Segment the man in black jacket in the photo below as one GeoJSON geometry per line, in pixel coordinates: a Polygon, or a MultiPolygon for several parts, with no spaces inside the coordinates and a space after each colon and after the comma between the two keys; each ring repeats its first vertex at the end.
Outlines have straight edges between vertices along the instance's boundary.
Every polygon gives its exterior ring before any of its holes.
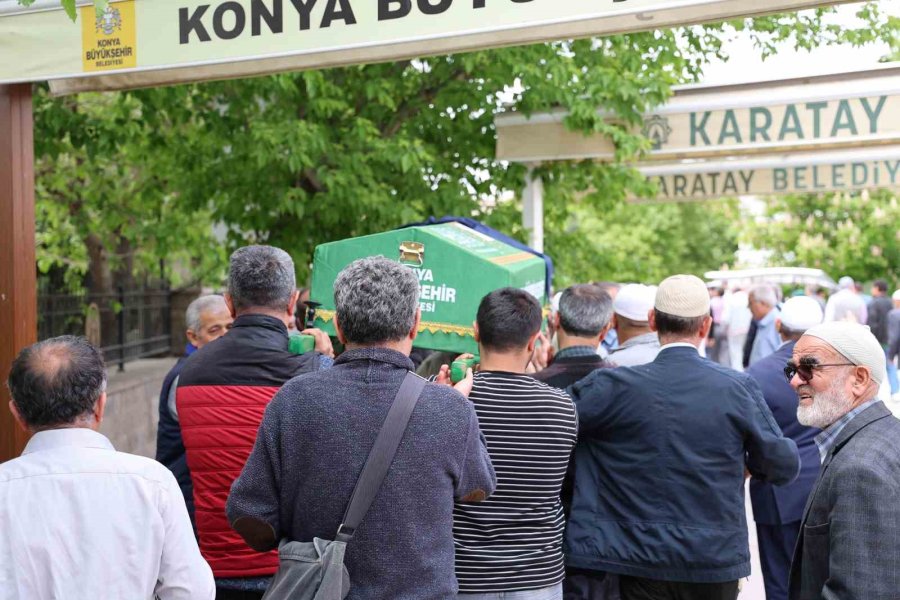
{"type": "Polygon", "coordinates": [[[287,324],[293,321],[298,295],[293,259],[281,249],[259,245],[240,248],[230,258],[228,289],[225,300],[235,320],[228,335],[206,345],[188,358],[177,383],[176,401],[183,442],[194,488],[195,520],[201,552],[213,571],[217,587],[217,600],[245,599],[262,596],[278,563],[277,553],[261,554],[250,549],[231,528],[225,516],[224,506],[230,487],[250,453],[266,406],[281,386],[298,375],[323,369],[333,364],[331,343],[325,332],[315,329],[303,331],[316,337],[316,351],[298,355],[290,351],[287,324]]]}
{"type": "Polygon", "coordinates": [[[173,472],[184,496],[189,515],[193,525],[194,515],[193,488],[186,460],[184,447],[176,409],[175,394],[178,378],[188,356],[208,343],[224,335],[230,329],[233,319],[223,297],[214,294],[199,297],[190,303],[185,314],[187,330],[186,335],[190,343],[185,356],[180,358],[165,377],[159,397],[159,418],[157,436],[156,460],[163,464],[173,472]]]}
{"type": "Polygon", "coordinates": [[[560,299],[559,309],[555,315],[555,325],[560,348],[547,368],[533,375],[534,378],[554,387],[564,389],[598,368],[614,366],[597,354],[597,347],[609,331],[612,312],[612,299],[608,293],[597,286],[589,284],[573,285],[564,291],[560,299]]]}

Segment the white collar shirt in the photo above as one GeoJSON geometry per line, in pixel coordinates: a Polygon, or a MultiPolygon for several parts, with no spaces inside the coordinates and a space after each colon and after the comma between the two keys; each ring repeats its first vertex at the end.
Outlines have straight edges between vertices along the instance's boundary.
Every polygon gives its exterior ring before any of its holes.
{"type": "Polygon", "coordinates": [[[82,600],[123,599],[134,600],[212,600],[216,594],[211,570],[200,554],[180,489],[170,471],[153,460],[116,451],[106,437],[89,429],[73,428],[42,431],[32,436],[22,456],[0,465],[0,600],[30,600],[41,599],[82,600]]]}
{"type": "Polygon", "coordinates": [[[674,342],[668,344],[662,345],[659,349],[660,352],[669,348],[684,347],[691,348],[699,353],[698,347],[690,343],[684,342],[674,342]]]}

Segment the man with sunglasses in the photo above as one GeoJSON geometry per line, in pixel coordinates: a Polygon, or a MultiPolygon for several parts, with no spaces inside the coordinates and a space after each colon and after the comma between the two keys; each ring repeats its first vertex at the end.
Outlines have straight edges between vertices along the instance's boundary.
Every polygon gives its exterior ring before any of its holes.
{"type": "Polygon", "coordinates": [[[797,444],[801,462],[800,474],[796,480],[786,485],[777,486],[755,477],[751,479],[749,486],[767,600],[788,600],[788,579],[793,551],[797,541],[804,507],[820,469],[819,455],[814,439],[820,430],[801,425],[797,419],[798,396],[785,379],[783,371],[786,362],[790,360],[795,344],[806,330],[823,322],[823,311],[821,305],[811,297],[799,296],[786,301],[774,322],[781,344],[774,352],[751,365],[747,372],[760,386],[766,403],[783,433],[797,444]]]}
{"type": "Polygon", "coordinates": [[[784,370],[799,399],[798,419],[801,424],[824,429],[815,439],[822,463],[821,471],[804,512],[800,537],[795,551],[790,575],[789,598],[796,600],[816,598],[882,600],[897,599],[900,586],[900,506],[897,501],[900,490],[900,423],[877,396],[885,371],[885,355],[878,341],[866,326],[848,322],[828,322],[809,329],[798,341],[784,370]]]}

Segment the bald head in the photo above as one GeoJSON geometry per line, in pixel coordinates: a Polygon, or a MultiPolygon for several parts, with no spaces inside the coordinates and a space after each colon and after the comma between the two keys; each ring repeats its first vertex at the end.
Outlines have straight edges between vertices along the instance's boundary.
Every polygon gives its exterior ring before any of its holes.
{"type": "Polygon", "coordinates": [[[91,421],[97,402],[104,393],[106,382],[106,369],[100,352],[83,338],[71,336],[62,336],[37,343],[23,349],[13,362],[7,383],[12,397],[12,403],[19,418],[28,429],[35,431],[60,427],[77,426],[80,422],[91,421]]]}

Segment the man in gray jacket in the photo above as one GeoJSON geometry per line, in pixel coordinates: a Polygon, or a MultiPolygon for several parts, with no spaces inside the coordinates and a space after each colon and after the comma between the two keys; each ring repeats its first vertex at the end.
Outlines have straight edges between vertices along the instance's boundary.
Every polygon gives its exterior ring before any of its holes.
{"type": "Polygon", "coordinates": [[[900,489],[900,454],[897,450],[900,437],[900,423],[876,396],[885,371],[884,351],[867,326],[846,322],[830,322],[809,329],[796,344],[785,372],[799,397],[798,419],[801,424],[824,429],[815,439],[822,461],[822,469],[806,507],[791,570],[789,596],[793,600],[830,599],[895,600],[900,592],[900,506],[896,503],[900,489]]]}
{"type": "MultiPolygon", "coordinates": [[[[281,539],[304,542],[334,538],[362,468],[405,376],[414,368],[409,356],[420,322],[418,281],[412,269],[382,256],[357,260],[341,271],[334,284],[336,334],[346,348],[331,368],[290,379],[267,406],[252,453],[231,489],[226,509],[231,525],[257,551],[273,550],[281,539]]],[[[425,385],[379,492],[347,547],[345,560],[352,586],[347,600],[401,599],[438,600],[455,597],[457,591],[452,530],[454,501],[479,502],[495,491],[496,479],[473,405],[462,395],[472,389],[471,373],[454,388],[432,382],[425,385]]],[[[439,380],[448,379],[445,367],[439,380]]]]}

